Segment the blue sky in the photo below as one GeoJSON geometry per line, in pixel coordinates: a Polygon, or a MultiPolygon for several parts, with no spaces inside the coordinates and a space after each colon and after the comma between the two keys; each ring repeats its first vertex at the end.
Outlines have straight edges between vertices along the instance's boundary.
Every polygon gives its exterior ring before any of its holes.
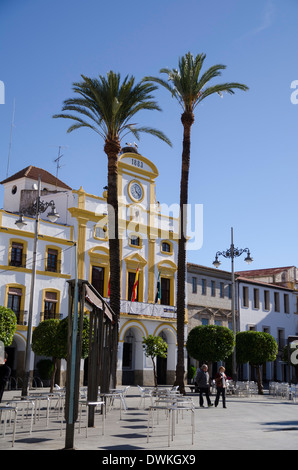
{"type": "MultiPolygon", "coordinates": [[[[68,121],[52,119],[52,115],[60,111],[63,100],[72,96],[72,83],[79,80],[81,74],[92,77],[112,71],[133,75],[139,80],[146,75],[158,75],[161,67],[177,67],[178,58],[188,52],[206,54],[205,68],[220,63],[228,66],[217,82],[236,81],[249,85],[249,92],[237,91],[234,96],[226,95],[221,100],[217,95],[209,97],[197,108],[192,133],[189,203],[203,205],[203,248],[188,253],[188,261],[211,266],[216,251],[226,250],[230,243],[230,228],[234,226],[234,244],[240,248],[250,248],[254,260],[251,269],[279,266],[298,265],[297,231],[298,105],[291,103],[291,83],[298,78],[298,5],[296,0],[252,0],[248,2],[233,0],[207,2],[199,0],[153,0],[148,4],[134,0],[107,2],[95,0],[0,0],[0,32],[1,54],[0,79],[5,85],[5,104],[0,104],[0,128],[1,180],[6,178],[13,108],[15,102],[15,113],[8,175],[12,174],[30,164],[42,167],[55,174],[55,159],[61,145],[63,156],[58,177],[77,190],[81,185],[88,192],[101,195],[106,182],[107,165],[102,141],[90,131],[82,129],[67,135],[68,121]]],[[[182,138],[181,112],[178,105],[165,90],[159,90],[154,94],[163,111],[142,113],[138,123],[159,128],[173,141],[172,149],[153,137],[143,135],[138,150],[157,165],[160,174],[157,183],[157,200],[168,205],[179,202],[180,169],[182,138]]],[[[243,257],[237,260],[235,270],[248,269],[243,257]]],[[[222,259],[222,269],[230,269],[230,261],[222,259]]],[[[1,186],[0,201],[4,195],[1,186]]]]}

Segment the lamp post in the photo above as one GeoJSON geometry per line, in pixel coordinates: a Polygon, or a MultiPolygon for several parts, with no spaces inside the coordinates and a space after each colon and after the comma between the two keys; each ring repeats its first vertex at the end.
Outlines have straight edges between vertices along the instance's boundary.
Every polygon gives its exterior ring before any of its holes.
{"type": "MultiPolygon", "coordinates": [[[[37,249],[38,235],[39,215],[44,212],[50,207],[52,209],[47,215],[51,222],[55,222],[59,217],[59,215],[56,211],[54,201],[47,202],[41,201],[40,197],[41,189],[41,178],[39,175],[38,182],[38,192],[36,200],[32,207],[28,209],[28,214],[35,214],[35,222],[34,243],[33,248],[32,269],[31,284],[29,306],[28,316],[27,337],[25,356],[25,375],[22,390],[22,396],[26,396],[28,393],[28,388],[30,372],[31,347],[32,339],[33,304],[34,298],[34,293],[36,274],[36,265],[37,249]]],[[[19,219],[15,223],[20,230],[28,224],[23,220],[23,216],[21,213],[19,219]]]]}
{"type": "MultiPolygon", "coordinates": [[[[244,253],[247,253],[247,257],[243,260],[250,264],[253,260],[250,254],[250,250],[248,248],[242,249],[235,248],[233,242],[233,228],[231,228],[231,244],[229,249],[225,251],[221,252],[217,251],[213,265],[217,268],[220,266],[221,262],[219,261],[218,256],[223,256],[231,259],[231,264],[232,286],[231,304],[232,316],[232,329],[236,339],[236,328],[235,305],[235,286],[234,263],[234,258],[240,256],[244,253]]],[[[232,358],[232,371],[233,379],[236,383],[237,379],[236,354],[236,347],[234,347],[232,358]]]]}

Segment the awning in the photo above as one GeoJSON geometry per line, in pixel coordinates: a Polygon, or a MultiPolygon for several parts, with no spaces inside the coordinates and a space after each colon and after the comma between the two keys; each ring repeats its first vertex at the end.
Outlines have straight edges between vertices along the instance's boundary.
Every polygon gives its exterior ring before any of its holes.
{"type": "Polygon", "coordinates": [[[88,285],[85,285],[85,300],[92,305],[97,308],[103,310],[105,314],[109,319],[112,322],[114,322],[114,314],[110,308],[105,302],[105,301],[98,296],[88,285]]]}

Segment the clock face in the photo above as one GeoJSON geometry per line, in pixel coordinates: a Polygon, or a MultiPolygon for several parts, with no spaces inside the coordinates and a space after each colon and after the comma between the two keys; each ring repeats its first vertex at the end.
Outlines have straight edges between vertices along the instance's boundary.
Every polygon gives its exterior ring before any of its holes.
{"type": "Polygon", "coordinates": [[[143,190],[140,184],[136,182],[133,182],[130,186],[129,190],[130,194],[131,197],[135,200],[139,201],[142,199],[143,195],[143,190]]]}

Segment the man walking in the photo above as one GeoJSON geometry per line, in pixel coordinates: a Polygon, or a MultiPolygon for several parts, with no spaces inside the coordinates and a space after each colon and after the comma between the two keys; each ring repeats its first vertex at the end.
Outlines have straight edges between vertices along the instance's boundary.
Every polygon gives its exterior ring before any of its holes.
{"type": "Polygon", "coordinates": [[[196,374],[195,379],[195,383],[199,390],[200,398],[200,407],[204,407],[204,402],[203,395],[207,396],[206,397],[208,407],[209,407],[213,406],[210,399],[209,378],[208,367],[205,363],[201,368],[198,368],[196,374]]]}
{"type": "Polygon", "coordinates": [[[1,403],[5,387],[10,377],[11,371],[10,367],[6,364],[6,363],[8,356],[6,352],[5,354],[4,360],[3,364],[0,365],[0,403],[1,403]]]}

